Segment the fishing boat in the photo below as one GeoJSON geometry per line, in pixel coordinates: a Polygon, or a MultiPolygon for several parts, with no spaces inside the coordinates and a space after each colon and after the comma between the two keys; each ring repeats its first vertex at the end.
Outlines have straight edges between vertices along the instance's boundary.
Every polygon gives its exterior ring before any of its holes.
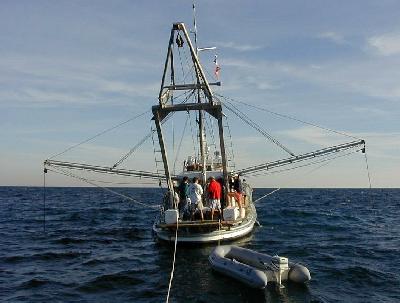
{"type": "MultiPolygon", "coordinates": [[[[253,198],[253,188],[244,179],[249,176],[305,161],[314,161],[318,158],[327,159],[334,154],[352,150],[365,152],[365,141],[360,139],[302,154],[295,154],[275,139],[263,128],[241,112],[226,98],[213,92],[213,87],[222,86],[217,76],[214,82],[209,82],[200,59],[200,53],[215,50],[214,47],[199,48],[197,44],[197,31],[195,22],[193,31],[188,32],[183,22],[172,24],[157,104],[152,107],[152,118],[155,128],[138,143],[123,159],[132,154],[140,144],[156,134],[158,143],[154,151],[155,156],[156,172],[119,168],[120,161],[111,167],[47,159],[44,163],[45,169],[78,170],[85,170],[98,173],[119,175],[137,178],[145,178],[162,181],[165,185],[165,194],[157,207],[159,212],[152,227],[156,239],[169,242],[192,243],[210,243],[220,241],[230,241],[251,234],[257,221],[257,213],[253,198]],[[226,143],[230,137],[225,111],[233,112],[235,120],[241,120],[255,129],[268,140],[280,147],[290,155],[282,159],[263,163],[245,168],[236,168],[231,144],[226,143]],[[181,129],[183,133],[188,125],[195,125],[193,139],[194,151],[182,161],[182,170],[176,174],[176,167],[179,151],[175,151],[175,162],[168,157],[168,149],[164,125],[175,113],[188,117],[181,129]],[[196,177],[203,193],[201,200],[203,207],[194,207],[192,202],[179,191],[183,183],[192,181],[196,177]],[[220,206],[210,205],[210,192],[211,182],[217,182],[220,187],[220,206]],[[193,44],[190,33],[195,37],[193,44]],[[182,58],[184,52],[187,56],[182,58]]],[[[214,72],[218,77],[219,67],[216,55],[213,61],[214,72]]],[[[87,180],[81,179],[95,186],[87,180]]],[[[218,200],[214,196],[211,200],[218,200]]]]}

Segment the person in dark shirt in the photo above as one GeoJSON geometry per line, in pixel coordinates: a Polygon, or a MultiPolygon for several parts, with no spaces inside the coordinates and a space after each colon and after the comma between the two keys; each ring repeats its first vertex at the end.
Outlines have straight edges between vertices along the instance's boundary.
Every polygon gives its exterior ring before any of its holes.
{"type": "Polygon", "coordinates": [[[242,208],[242,196],[243,188],[241,180],[239,175],[236,175],[234,181],[233,188],[235,192],[235,199],[238,204],[239,208],[242,208]]]}
{"type": "Polygon", "coordinates": [[[186,175],[182,180],[179,186],[179,194],[180,200],[178,205],[179,213],[179,217],[182,218],[183,218],[188,208],[188,204],[190,203],[189,194],[189,189],[188,178],[186,175]]]}

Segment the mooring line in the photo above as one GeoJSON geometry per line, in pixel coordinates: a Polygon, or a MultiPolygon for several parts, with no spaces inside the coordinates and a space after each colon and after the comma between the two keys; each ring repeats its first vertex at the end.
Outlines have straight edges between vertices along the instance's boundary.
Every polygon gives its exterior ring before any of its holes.
{"type": "Polygon", "coordinates": [[[174,251],[173,258],[172,269],[170,275],[169,285],[168,290],[166,301],[166,303],[169,303],[170,292],[172,285],[173,278],[174,274],[176,257],[177,248],[178,230],[178,221],[177,219],[176,226],[175,240],[174,247],[174,251]]]}

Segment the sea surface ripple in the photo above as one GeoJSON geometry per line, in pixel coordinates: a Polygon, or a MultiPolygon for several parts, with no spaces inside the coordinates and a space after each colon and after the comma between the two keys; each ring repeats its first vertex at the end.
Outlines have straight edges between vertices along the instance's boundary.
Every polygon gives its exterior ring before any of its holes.
{"type": "MultiPolygon", "coordinates": [[[[172,263],[173,246],[155,242],[150,228],[158,210],[133,203],[96,188],[47,188],[45,213],[43,201],[43,189],[32,187],[0,187],[0,301],[9,302],[165,302],[172,263]]],[[[400,271],[396,269],[400,263],[400,223],[399,219],[400,189],[283,189],[257,203],[258,218],[261,225],[250,236],[235,243],[265,253],[286,256],[290,261],[302,263],[310,269],[312,280],[305,286],[287,284],[281,291],[272,286],[262,291],[250,289],[239,283],[212,271],[206,259],[214,246],[210,245],[178,247],[175,273],[171,293],[171,302],[400,302],[400,271]]],[[[141,188],[128,189],[120,188],[116,190],[148,204],[157,205],[162,197],[161,189],[141,188]]],[[[255,199],[267,193],[272,189],[255,189],[255,199]]]]}

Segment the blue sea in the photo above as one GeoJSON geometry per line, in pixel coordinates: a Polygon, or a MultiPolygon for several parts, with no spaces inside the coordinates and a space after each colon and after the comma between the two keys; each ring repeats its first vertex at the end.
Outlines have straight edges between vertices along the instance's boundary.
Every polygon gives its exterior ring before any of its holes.
{"type": "MultiPolygon", "coordinates": [[[[150,229],[158,210],[134,203],[97,188],[47,188],[45,213],[43,201],[43,189],[32,187],[0,187],[0,302],[165,302],[172,264],[173,246],[156,242],[150,229]]],[[[282,189],[256,204],[260,226],[256,227],[252,235],[239,241],[234,244],[269,254],[277,254],[288,257],[290,261],[302,263],[310,269],[312,279],[307,285],[285,284],[285,288],[281,289],[271,286],[264,290],[254,290],[212,271],[207,258],[214,245],[190,246],[178,246],[175,272],[169,302],[400,302],[400,189],[282,189]]],[[[158,204],[162,196],[162,190],[146,188],[119,188],[115,190],[148,204],[158,204]]],[[[271,191],[271,189],[255,189],[254,199],[271,191]]]]}

